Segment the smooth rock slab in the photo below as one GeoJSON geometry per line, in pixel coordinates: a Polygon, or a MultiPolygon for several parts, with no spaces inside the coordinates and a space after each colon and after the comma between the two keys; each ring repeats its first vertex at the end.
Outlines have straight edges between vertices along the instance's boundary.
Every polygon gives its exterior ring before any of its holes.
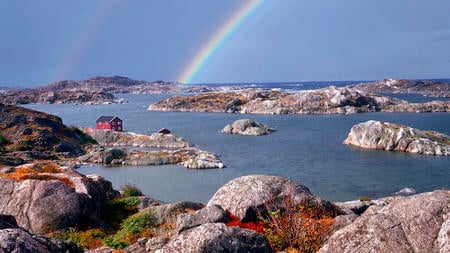
{"type": "Polygon", "coordinates": [[[426,155],[446,156],[450,155],[450,136],[433,131],[424,131],[406,126],[392,123],[371,120],[366,122],[355,125],[352,127],[348,136],[343,143],[368,149],[372,149],[394,151],[401,151],[426,155]]]}
{"type": "Polygon", "coordinates": [[[333,234],[319,252],[323,253],[328,252],[448,252],[450,242],[449,227],[450,215],[450,191],[446,190],[438,190],[436,191],[419,194],[408,197],[398,197],[394,199],[384,207],[378,206],[372,206],[351,224],[339,230],[333,234]]]}

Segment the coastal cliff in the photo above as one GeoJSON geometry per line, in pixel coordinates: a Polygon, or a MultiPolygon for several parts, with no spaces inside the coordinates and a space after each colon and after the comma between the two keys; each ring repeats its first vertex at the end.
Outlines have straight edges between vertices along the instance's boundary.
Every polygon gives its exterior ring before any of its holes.
{"type": "Polygon", "coordinates": [[[435,101],[425,104],[409,103],[405,101],[389,97],[363,92],[357,89],[345,87],[339,88],[331,86],[324,88],[310,91],[288,92],[284,92],[272,90],[248,89],[242,91],[230,92],[200,94],[192,96],[177,96],[165,99],[148,107],[149,110],[164,111],[184,111],[207,112],[245,113],[268,114],[349,114],[354,113],[383,111],[388,112],[408,112],[412,111],[417,112],[446,112],[450,111],[450,103],[447,101],[435,101]]]}
{"type": "Polygon", "coordinates": [[[358,124],[352,127],[348,136],[343,143],[368,149],[375,149],[393,151],[400,151],[428,155],[446,156],[450,155],[450,136],[440,133],[432,131],[424,131],[402,125],[385,122],[371,120],[366,122],[358,124]]]}

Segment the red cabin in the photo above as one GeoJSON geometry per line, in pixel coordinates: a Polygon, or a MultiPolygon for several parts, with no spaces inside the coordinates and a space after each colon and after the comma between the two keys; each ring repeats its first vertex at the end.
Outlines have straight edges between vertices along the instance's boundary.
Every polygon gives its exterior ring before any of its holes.
{"type": "Polygon", "coordinates": [[[123,126],[122,121],[119,117],[115,116],[100,116],[96,121],[96,129],[107,130],[119,131],[123,131],[123,126]]]}

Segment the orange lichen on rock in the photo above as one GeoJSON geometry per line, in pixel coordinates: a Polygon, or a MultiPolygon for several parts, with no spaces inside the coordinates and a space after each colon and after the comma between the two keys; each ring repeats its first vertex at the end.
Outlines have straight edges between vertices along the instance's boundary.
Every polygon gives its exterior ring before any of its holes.
{"type": "Polygon", "coordinates": [[[0,177],[8,178],[19,182],[30,179],[47,181],[52,180],[58,180],[64,183],[73,189],[75,187],[72,181],[68,177],[62,176],[65,174],[62,174],[63,170],[56,163],[50,162],[43,162],[41,163],[31,164],[27,164],[15,167],[7,171],[0,173],[0,177]]]}

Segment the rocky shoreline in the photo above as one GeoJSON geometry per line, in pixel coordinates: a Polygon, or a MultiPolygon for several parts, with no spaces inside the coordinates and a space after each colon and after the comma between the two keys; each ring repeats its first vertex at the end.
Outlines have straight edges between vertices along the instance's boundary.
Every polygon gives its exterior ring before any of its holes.
{"type": "MultiPolygon", "coordinates": [[[[395,196],[378,199],[333,203],[313,195],[306,186],[282,177],[266,175],[249,175],[232,180],[220,188],[206,205],[187,201],[167,204],[145,196],[137,197],[133,205],[140,206],[131,217],[149,216],[154,231],[151,236],[144,236],[121,250],[125,252],[216,252],[220,251],[275,252],[269,235],[244,227],[258,220],[261,214],[276,218],[274,211],[299,205],[303,208],[297,215],[305,215],[311,211],[320,212],[309,218],[308,223],[294,224],[304,231],[311,222],[320,222],[327,230],[315,231],[314,237],[320,236],[321,244],[314,246],[319,252],[370,252],[375,248],[385,252],[448,252],[450,244],[450,190],[439,190],[407,196],[395,196]]],[[[48,232],[67,229],[76,224],[80,225],[89,222],[90,226],[103,227],[101,220],[105,219],[102,208],[113,200],[120,198],[120,194],[111,188],[111,183],[97,176],[84,176],[67,168],[63,173],[74,184],[71,186],[57,180],[48,181],[33,179],[20,181],[6,177],[4,173],[0,178],[4,186],[0,192],[0,202],[9,204],[1,205],[0,228],[1,249],[10,252],[27,252],[31,251],[48,252],[58,251],[71,252],[114,252],[114,248],[110,246],[102,246],[95,249],[83,249],[71,242],[49,237],[48,232]],[[25,207],[27,212],[21,212],[25,207]]]]}
{"type": "Polygon", "coordinates": [[[331,86],[324,88],[310,91],[288,92],[282,92],[273,90],[247,89],[242,91],[200,94],[192,96],[177,96],[168,98],[149,106],[148,110],[164,111],[205,112],[243,113],[244,114],[250,113],[261,114],[347,114],[367,112],[450,112],[450,103],[447,101],[434,101],[426,103],[412,103],[394,98],[364,92],[355,88],[344,87],[340,88],[331,86]]]}

